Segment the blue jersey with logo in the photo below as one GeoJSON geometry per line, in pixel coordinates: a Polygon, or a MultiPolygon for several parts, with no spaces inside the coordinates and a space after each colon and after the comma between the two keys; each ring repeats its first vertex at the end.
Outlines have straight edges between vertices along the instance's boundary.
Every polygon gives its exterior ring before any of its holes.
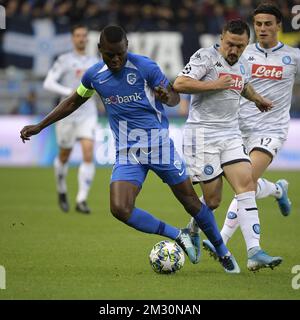
{"type": "Polygon", "coordinates": [[[126,65],[120,71],[116,72],[111,72],[103,61],[101,61],[90,68],[84,74],[81,81],[83,86],[90,90],[94,90],[100,95],[108,115],[110,126],[113,132],[116,142],[116,147],[117,151],[124,148],[129,148],[133,146],[144,147],[158,145],[162,145],[165,140],[169,142],[168,129],[168,121],[162,103],[155,98],[153,89],[160,85],[164,87],[168,86],[169,82],[156,63],[150,59],[146,57],[132,53],[128,53],[126,65]]]}

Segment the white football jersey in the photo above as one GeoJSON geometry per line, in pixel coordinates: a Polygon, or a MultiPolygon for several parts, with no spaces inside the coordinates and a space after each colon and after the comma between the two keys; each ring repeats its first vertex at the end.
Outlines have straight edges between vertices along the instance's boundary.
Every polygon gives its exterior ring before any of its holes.
{"type": "Polygon", "coordinates": [[[219,52],[217,45],[207,48],[203,48],[199,50],[191,57],[189,62],[178,76],[185,76],[190,77],[196,80],[207,81],[217,80],[220,76],[229,74],[236,81],[228,90],[208,91],[192,95],[191,104],[188,118],[186,123],[186,127],[193,127],[196,125],[204,129],[204,135],[205,139],[227,137],[240,136],[238,120],[238,111],[240,107],[240,99],[244,86],[249,80],[250,72],[247,61],[242,58],[231,67],[219,52]]]}
{"type": "MultiPolygon", "coordinates": [[[[69,94],[71,90],[76,90],[80,84],[81,78],[84,73],[87,69],[93,65],[98,62],[96,58],[91,56],[81,55],[73,51],[59,56],[52,67],[48,72],[47,76],[44,83],[48,84],[46,88],[61,95],[63,95],[62,99],[69,94]]],[[[97,117],[97,109],[95,99],[91,98],[86,102],[74,112],[63,120],[69,121],[68,120],[72,121],[76,120],[80,121],[84,118],[89,117],[97,117]]]]}
{"type": "Polygon", "coordinates": [[[283,44],[280,41],[274,48],[266,49],[261,48],[258,43],[249,45],[243,53],[243,57],[248,61],[252,74],[250,82],[256,91],[264,97],[270,99],[273,103],[273,109],[267,112],[263,113],[256,108],[252,102],[243,98],[241,100],[241,106],[239,118],[240,128],[244,136],[259,135],[265,135],[285,139],[287,135],[290,117],[289,112],[291,104],[293,86],[296,75],[300,76],[300,50],[283,44]]]}

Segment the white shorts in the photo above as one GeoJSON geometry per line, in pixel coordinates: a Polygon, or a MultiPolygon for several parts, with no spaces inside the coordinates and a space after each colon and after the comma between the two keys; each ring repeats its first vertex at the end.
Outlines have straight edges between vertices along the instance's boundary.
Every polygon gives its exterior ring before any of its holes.
{"type": "Polygon", "coordinates": [[[282,147],[285,140],[272,137],[268,137],[267,135],[265,136],[257,136],[243,137],[243,140],[249,154],[253,151],[256,150],[261,151],[268,154],[273,158],[277,155],[279,151],[282,147]]]}
{"type": "Polygon", "coordinates": [[[97,124],[97,118],[92,117],[88,117],[82,121],[71,121],[68,119],[63,119],[56,123],[56,136],[59,147],[66,149],[72,149],[76,141],[76,140],[84,138],[87,139],[94,140],[95,133],[97,124]]]}
{"type": "Polygon", "coordinates": [[[204,141],[202,148],[188,147],[184,147],[184,156],[186,163],[187,171],[191,178],[193,183],[204,182],[209,182],[217,178],[223,174],[223,166],[244,161],[251,162],[243,142],[242,138],[235,138],[231,139],[229,138],[216,141],[204,141]],[[200,151],[201,148],[203,152],[200,151]]]}

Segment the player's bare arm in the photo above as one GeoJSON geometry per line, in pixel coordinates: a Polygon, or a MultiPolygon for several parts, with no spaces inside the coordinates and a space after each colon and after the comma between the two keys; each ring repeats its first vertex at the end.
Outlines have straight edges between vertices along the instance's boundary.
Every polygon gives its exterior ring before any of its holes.
{"type": "Polygon", "coordinates": [[[169,106],[175,106],[179,103],[180,99],[180,97],[178,93],[174,90],[172,85],[170,83],[167,88],[165,88],[161,86],[155,87],[155,97],[163,103],[168,105],[169,106]]]}
{"type": "Polygon", "coordinates": [[[88,98],[84,98],[77,94],[75,91],[74,93],[59,103],[42,121],[35,125],[25,126],[20,132],[20,137],[24,144],[26,140],[30,140],[30,136],[38,134],[42,130],[48,126],[66,117],[79,108],[82,104],[88,100],[88,98]]]}
{"type": "Polygon", "coordinates": [[[256,92],[253,87],[249,82],[248,84],[246,84],[241,94],[242,96],[251,101],[255,103],[257,108],[262,112],[265,112],[271,110],[273,106],[272,105],[272,101],[271,101],[268,99],[263,97],[256,92]]]}
{"type": "Polygon", "coordinates": [[[216,80],[212,81],[201,81],[185,76],[181,76],[177,77],[174,83],[174,88],[177,92],[191,94],[195,94],[206,91],[221,90],[225,90],[230,88],[230,87],[234,82],[230,75],[226,75],[222,76],[216,80]]]}

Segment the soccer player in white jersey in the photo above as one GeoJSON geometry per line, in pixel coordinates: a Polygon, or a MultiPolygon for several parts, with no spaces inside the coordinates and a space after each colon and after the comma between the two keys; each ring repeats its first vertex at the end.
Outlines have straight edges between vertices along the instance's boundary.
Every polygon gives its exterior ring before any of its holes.
{"type": "MultiPolygon", "coordinates": [[[[253,103],[245,99],[241,99],[241,105],[239,121],[245,145],[250,155],[253,171],[253,180],[257,183],[256,198],[260,199],[268,196],[274,196],[277,201],[282,214],[288,216],[291,210],[291,204],[287,194],[288,182],[282,179],[274,183],[264,178],[260,178],[273,160],[287,138],[290,117],[289,115],[294,81],[296,76],[300,77],[300,50],[286,45],[278,41],[278,32],[281,27],[282,14],[274,4],[263,3],[255,9],[253,17],[254,27],[258,42],[248,46],[242,55],[249,63],[252,75],[250,82],[256,91],[273,102],[273,109],[267,113],[261,113],[253,107],[253,103]]],[[[241,222],[236,199],[235,197],[229,208],[221,233],[225,244],[230,239],[241,222]]],[[[258,245],[250,251],[251,243],[251,237],[245,237],[248,251],[248,268],[255,270],[265,267],[273,267],[268,263],[269,259],[261,251],[258,245]]],[[[205,241],[204,246],[211,250],[209,243],[205,241]]]]}
{"type": "MultiPolygon", "coordinates": [[[[55,173],[59,204],[61,209],[65,212],[69,211],[69,204],[67,194],[66,176],[68,169],[68,161],[76,140],[80,141],[83,157],[83,161],[80,165],[78,173],[78,182],[79,186],[76,201],[76,211],[83,213],[90,213],[90,209],[87,204],[87,199],[91,184],[93,180],[95,172],[95,166],[93,160],[93,155],[94,135],[97,123],[97,111],[96,104],[94,99],[90,99],[85,104],[85,108],[76,110],[73,114],[62,120],[56,124],[56,135],[59,148],[59,153],[54,162],[55,173]]],[[[72,28],[72,39],[74,50],[68,53],[60,55],[48,73],[44,83],[44,88],[57,94],[64,98],[71,94],[78,86],[84,71],[97,62],[97,57],[87,56],[85,50],[86,50],[88,30],[84,25],[77,25],[72,28]]]]}
{"type": "MultiPolygon", "coordinates": [[[[240,20],[232,20],[224,26],[221,37],[221,45],[198,50],[191,58],[189,62],[174,83],[174,89],[180,92],[192,94],[191,106],[184,133],[184,153],[193,183],[200,183],[203,194],[201,201],[206,204],[212,209],[216,209],[221,201],[222,189],[222,175],[224,175],[236,194],[237,206],[239,213],[241,228],[245,238],[252,238],[250,249],[259,246],[259,221],[255,195],[256,186],[253,180],[251,163],[243,142],[238,121],[238,114],[240,107],[240,95],[253,102],[253,108],[260,112],[271,110],[272,102],[256,93],[249,81],[249,70],[247,61],[241,56],[249,41],[250,32],[247,24],[240,20]],[[204,140],[199,139],[202,133],[204,140]],[[205,155],[201,159],[201,152],[205,155]]],[[[278,265],[283,260],[279,257],[272,257],[268,255],[271,265],[278,265]]],[[[194,239],[195,246],[199,246],[199,235],[195,232],[194,239]]],[[[193,223],[189,223],[192,229],[193,223]]],[[[194,232],[198,230],[190,230],[194,232]]]]}

